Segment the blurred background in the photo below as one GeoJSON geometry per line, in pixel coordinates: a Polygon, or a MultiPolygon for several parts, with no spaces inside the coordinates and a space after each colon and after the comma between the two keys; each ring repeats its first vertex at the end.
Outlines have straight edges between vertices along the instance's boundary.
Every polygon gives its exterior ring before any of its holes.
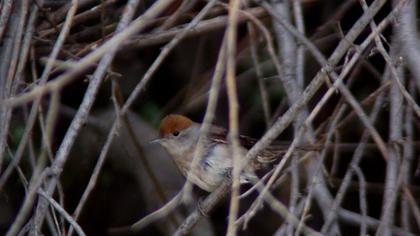
{"type": "MultiPolygon", "coordinates": [[[[149,142],[158,137],[157,131],[160,119],[171,113],[183,114],[198,122],[202,121],[206,110],[209,88],[226,28],[228,12],[224,5],[216,4],[203,19],[197,30],[190,33],[172,50],[153,75],[150,81],[135,100],[126,116],[122,119],[93,189],[78,217],[77,221],[87,235],[170,235],[196,206],[196,202],[179,207],[174,213],[138,232],[131,232],[127,227],[171,199],[181,188],[184,180],[163,148],[149,142]]],[[[187,1],[175,0],[158,17],[150,21],[142,31],[122,44],[106,73],[86,122],[81,128],[62,171],[54,198],[73,216],[88,183],[115,120],[115,104],[122,104],[129,96],[170,40],[182,30],[206,5],[208,1],[196,0],[187,1]]],[[[244,17],[239,19],[236,61],[240,133],[259,139],[290,106],[284,87],[270,54],[264,34],[244,17]]],[[[70,7],[70,1],[31,0],[26,4],[22,1],[2,0],[0,7],[2,20],[7,19],[1,28],[0,41],[2,89],[7,89],[7,71],[14,62],[9,51],[16,45],[18,22],[26,11],[23,35],[33,26],[30,48],[14,92],[9,94],[3,93],[2,100],[30,91],[39,84],[38,80],[45,68],[45,63],[55,44],[70,7]],[[32,15],[35,8],[39,8],[32,21],[32,15]]],[[[30,116],[32,102],[14,106],[7,126],[5,145],[0,173],[0,235],[6,234],[13,223],[28,190],[28,184],[43,148],[47,113],[51,105],[52,95],[48,94],[41,98],[34,124],[18,165],[10,167],[17,152],[30,116]],[[6,168],[12,169],[6,178],[6,168]]],[[[58,61],[79,60],[111,38],[118,22],[124,13],[127,0],[79,0],[79,5],[68,35],[58,55],[58,61]]],[[[355,0],[338,1],[298,0],[303,14],[305,35],[327,58],[363,13],[360,2],[355,0]]],[[[328,149],[323,163],[328,190],[335,196],[362,135],[366,128],[347,108],[333,139],[337,147],[328,149]]],[[[50,165],[80,106],[96,68],[95,64],[78,73],[78,77],[61,89],[58,109],[47,154],[47,167],[50,165]]],[[[417,170],[419,147],[418,143],[419,119],[411,113],[411,119],[405,115],[404,125],[411,123],[411,132],[404,131],[403,138],[396,143],[401,149],[410,140],[411,159],[406,186],[414,198],[414,203],[409,205],[410,213],[403,213],[403,194],[396,199],[395,225],[415,234],[419,233],[419,223],[414,216],[420,197],[419,174],[417,170]],[[409,229],[403,228],[402,214],[408,215],[409,229]]],[[[345,83],[359,102],[370,96],[376,99],[374,92],[384,85],[386,63],[372,42],[346,78],[345,83]]],[[[373,141],[369,140],[359,166],[365,179],[368,216],[380,219],[383,205],[387,165],[373,141]]],[[[264,8],[262,2],[275,5],[279,4],[287,10],[290,24],[296,25],[293,1],[241,1],[244,10],[254,15],[267,28],[280,62],[284,61],[280,53],[278,25],[264,8]]],[[[285,220],[265,205],[252,219],[245,230],[239,231],[238,235],[283,235],[279,230],[285,220]]],[[[224,235],[227,227],[228,200],[224,200],[212,213],[194,228],[193,235],[224,235]]],[[[339,108],[345,103],[340,93],[336,92],[312,123],[316,132],[314,145],[323,145],[328,126],[339,108]]],[[[390,106],[391,94],[387,86],[375,127],[386,143],[396,144],[389,141],[390,106]]],[[[51,209],[40,231],[45,235],[65,235],[70,225],[51,209]]],[[[344,209],[361,214],[359,179],[354,177],[341,205],[344,209]]],[[[225,84],[222,82],[214,120],[215,124],[228,128],[229,110],[225,84]]],[[[321,68],[311,54],[304,50],[303,86],[307,86],[321,68]]],[[[316,230],[321,230],[324,220],[319,205],[313,203],[305,223],[316,230]]],[[[287,206],[290,194],[290,177],[271,192],[287,206]]],[[[386,50],[390,51],[395,39],[395,26],[399,22],[393,22],[381,34],[386,50]]],[[[402,69],[405,80],[405,86],[418,104],[418,91],[411,71],[402,69]]],[[[388,15],[398,1],[388,1],[374,18],[377,24],[388,15]]],[[[339,224],[343,235],[359,234],[360,225],[344,222],[339,224]]],[[[311,111],[329,87],[325,83],[306,106],[311,111]]],[[[293,140],[294,132],[292,125],[278,136],[278,141],[288,144],[293,140]]],[[[140,1],[135,11],[135,18],[144,13],[155,1],[140,1]]],[[[356,46],[350,49],[334,70],[339,73],[348,59],[358,50],[356,46]]],[[[62,74],[64,70],[58,62],[47,77],[50,82],[62,74]]],[[[299,198],[307,197],[310,184],[301,176],[299,198]]],[[[255,193],[241,201],[241,214],[247,210],[257,195],[255,193]]],[[[372,31],[367,26],[356,40],[355,45],[362,43],[372,31]]],[[[363,108],[368,115],[374,106],[372,100],[364,103],[363,108]]],[[[194,189],[195,202],[208,194],[194,189]]],[[[36,212],[34,206],[25,222],[36,212]]],[[[407,115],[406,106],[401,106],[401,112],[407,115]]],[[[404,64],[404,60],[395,62],[397,66],[404,64]]],[[[394,58],[401,52],[397,49],[394,58]]]]}

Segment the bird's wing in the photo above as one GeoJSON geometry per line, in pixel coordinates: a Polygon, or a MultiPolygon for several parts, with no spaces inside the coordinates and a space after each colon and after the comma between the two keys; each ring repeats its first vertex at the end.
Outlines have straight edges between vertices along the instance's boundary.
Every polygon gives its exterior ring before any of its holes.
{"type": "MultiPolygon", "coordinates": [[[[260,152],[257,156],[256,161],[262,163],[260,164],[265,164],[270,163],[280,158],[285,154],[291,143],[287,142],[274,141],[270,146],[260,152]]],[[[210,127],[211,132],[209,135],[209,140],[215,143],[224,144],[229,144],[228,134],[228,130],[222,127],[213,125],[210,127]]],[[[248,150],[250,149],[257,143],[258,139],[252,138],[248,136],[240,135],[239,137],[240,145],[244,148],[248,150]]],[[[300,152],[317,151],[320,149],[314,145],[300,145],[296,147],[295,152],[300,152]]]]}

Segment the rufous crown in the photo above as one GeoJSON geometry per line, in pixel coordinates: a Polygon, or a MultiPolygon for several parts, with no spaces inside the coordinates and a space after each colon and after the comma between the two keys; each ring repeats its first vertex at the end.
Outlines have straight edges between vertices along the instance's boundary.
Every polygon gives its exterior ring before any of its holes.
{"type": "Polygon", "coordinates": [[[170,114],[163,118],[161,121],[159,129],[159,134],[160,138],[166,137],[169,134],[174,134],[183,130],[191,126],[194,122],[190,119],[182,115],[174,114],[170,114]]]}

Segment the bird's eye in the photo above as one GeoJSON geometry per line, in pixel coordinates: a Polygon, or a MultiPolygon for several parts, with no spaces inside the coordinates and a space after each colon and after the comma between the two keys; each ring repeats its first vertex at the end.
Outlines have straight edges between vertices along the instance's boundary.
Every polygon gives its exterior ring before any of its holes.
{"type": "Polygon", "coordinates": [[[175,131],[171,134],[173,134],[173,136],[178,136],[179,135],[179,131],[175,131]]]}

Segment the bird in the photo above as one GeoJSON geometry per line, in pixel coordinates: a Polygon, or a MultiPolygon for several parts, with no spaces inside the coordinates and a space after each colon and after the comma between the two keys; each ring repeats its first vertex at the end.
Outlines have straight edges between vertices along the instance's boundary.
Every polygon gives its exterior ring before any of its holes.
{"type": "MultiPolygon", "coordinates": [[[[212,192],[229,176],[233,168],[233,159],[232,150],[228,138],[228,132],[225,128],[214,125],[210,125],[209,131],[203,142],[202,158],[188,176],[194,156],[200,134],[201,124],[193,121],[184,115],[175,114],[171,114],[164,117],[161,121],[159,127],[159,138],[155,140],[169,153],[181,173],[185,177],[189,176],[191,182],[207,192],[212,192]]],[[[272,147],[260,152],[257,158],[251,160],[245,167],[240,176],[240,184],[254,182],[258,179],[255,172],[264,168],[284,154],[285,148],[272,147]]],[[[240,134],[239,139],[240,143],[239,152],[240,157],[244,157],[250,148],[255,144],[257,140],[240,134]]]]}

